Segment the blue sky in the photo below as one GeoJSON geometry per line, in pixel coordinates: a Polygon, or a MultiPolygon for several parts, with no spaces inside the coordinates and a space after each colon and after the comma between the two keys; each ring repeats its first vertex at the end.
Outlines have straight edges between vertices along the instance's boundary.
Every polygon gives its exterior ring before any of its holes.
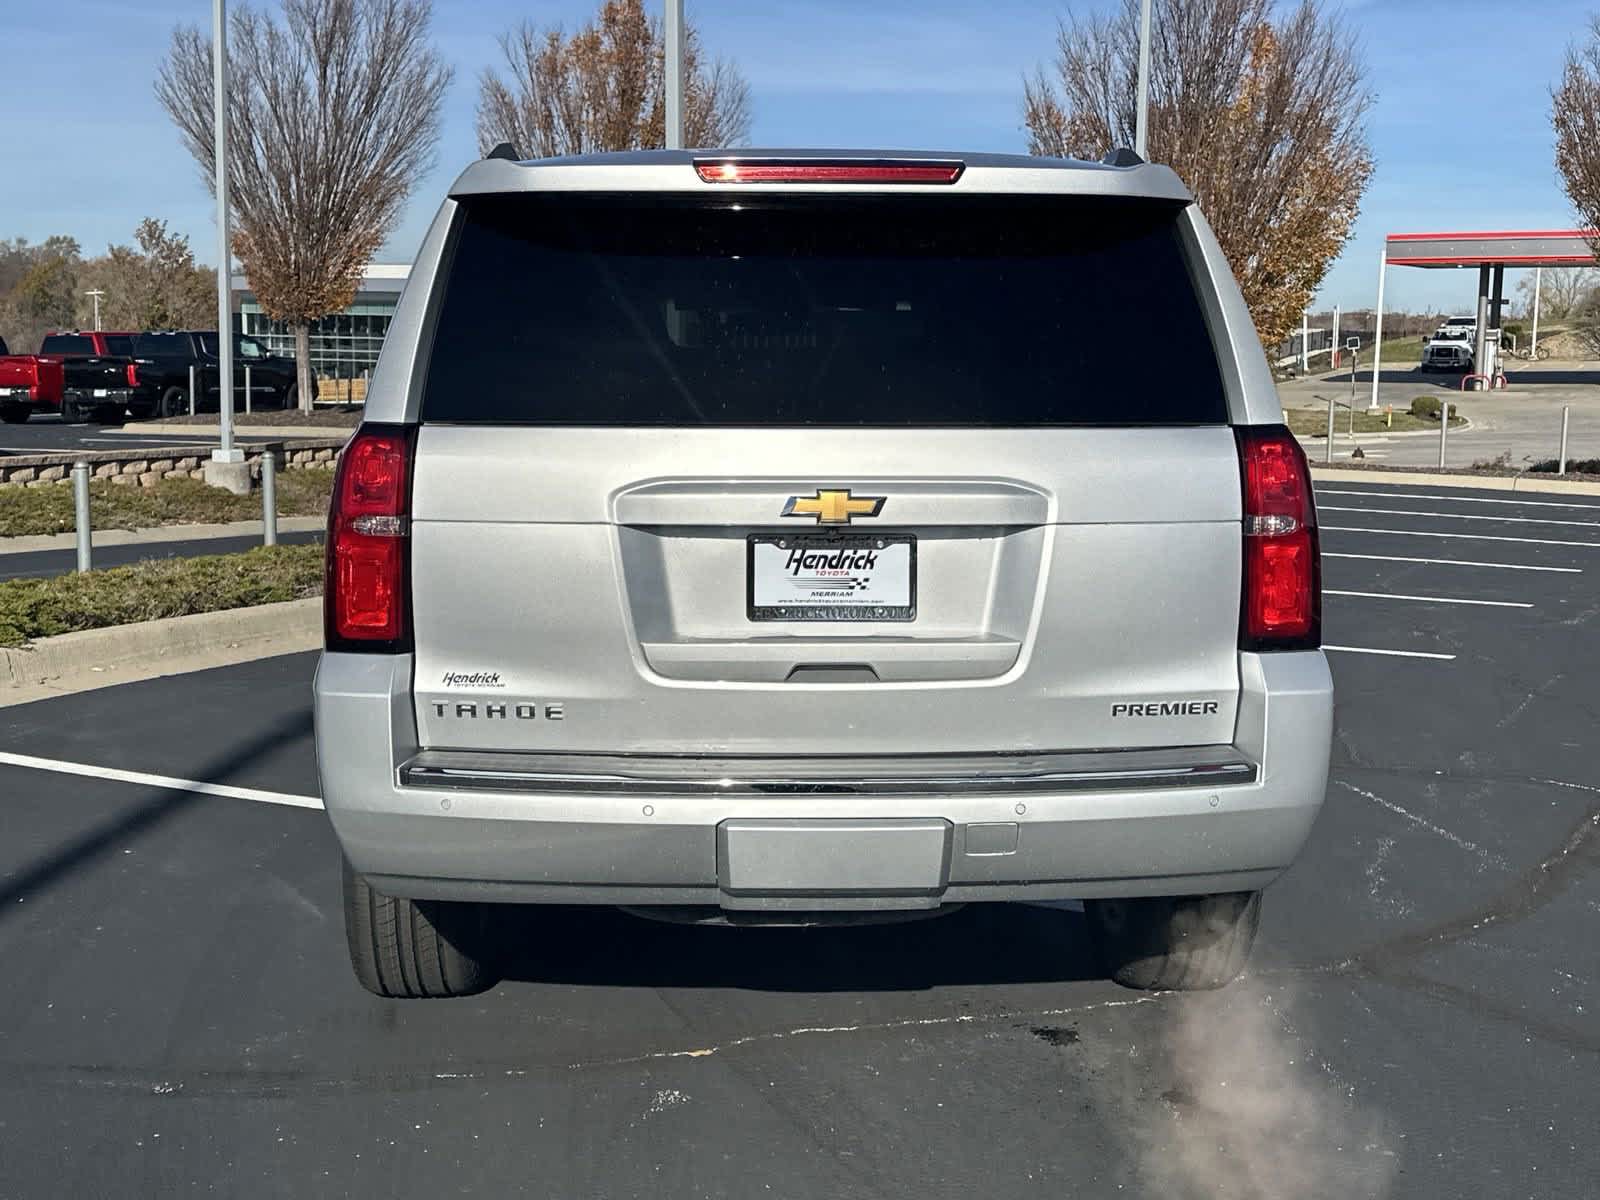
{"type": "MultiPolygon", "coordinates": [[[[1323,286],[1321,301],[1355,309],[1373,304],[1381,237],[1390,230],[1566,228],[1575,222],[1554,175],[1547,95],[1569,39],[1579,34],[1600,0],[1546,0],[1509,6],[1496,0],[1330,0],[1364,48],[1376,101],[1369,124],[1377,166],[1354,236],[1323,286]]],[[[1109,1],[983,0],[685,0],[711,52],[735,59],[751,85],[756,143],[1022,151],[1020,76],[1051,55],[1056,16],[1068,9],[1104,8],[1109,1]]],[[[139,218],[156,214],[190,235],[201,259],[215,261],[215,235],[208,194],[149,86],[174,23],[209,23],[210,0],[3,0],[0,26],[8,52],[0,83],[0,161],[8,164],[0,199],[0,237],[72,234],[93,254],[112,241],[128,241],[139,218]]],[[[437,43],[458,72],[447,103],[439,164],[420,184],[384,256],[409,259],[450,178],[475,155],[473,117],[479,71],[497,60],[496,33],[521,19],[577,25],[597,0],[436,0],[437,43]]],[[[1475,290],[1469,273],[1396,270],[1389,275],[1389,306],[1466,308],[1475,290]]]]}

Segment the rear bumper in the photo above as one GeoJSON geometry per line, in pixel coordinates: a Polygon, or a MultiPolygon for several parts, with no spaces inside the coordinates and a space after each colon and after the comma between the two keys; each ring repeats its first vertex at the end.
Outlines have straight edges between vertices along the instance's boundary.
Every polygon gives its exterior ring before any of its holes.
{"type": "Polygon", "coordinates": [[[1242,692],[1234,746],[1188,751],[1190,766],[1232,764],[1220,772],[1182,770],[1186,752],[1121,755],[1120,770],[1106,773],[1106,755],[1054,755],[1042,772],[927,775],[925,788],[901,771],[845,770],[849,789],[725,778],[726,762],[698,774],[579,772],[550,756],[420,755],[411,706],[411,658],[324,653],[315,684],[317,745],[324,801],[345,853],[382,890],[405,896],[516,902],[720,905],[725,908],[890,909],[978,901],[1208,893],[1264,887],[1292,862],[1306,840],[1324,796],[1332,722],[1332,686],[1324,656],[1312,652],[1241,656],[1242,692]],[[515,759],[556,761],[555,771],[519,771],[515,759]],[[839,853],[870,845],[858,864],[839,867],[839,853]]]}

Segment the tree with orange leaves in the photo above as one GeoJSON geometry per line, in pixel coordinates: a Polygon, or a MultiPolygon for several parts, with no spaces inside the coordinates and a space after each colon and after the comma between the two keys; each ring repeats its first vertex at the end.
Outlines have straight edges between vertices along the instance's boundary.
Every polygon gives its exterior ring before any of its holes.
{"type": "MultiPolygon", "coordinates": [[[[568,38],[558,26],[540,31],[526,21],[499,38],[508,76],[486,69],[481,78],[476,130],[481,153],[504,141],[535,157],[664,147],[665,141],[664,39],[660,25],[646,14],[641,0],[606,0],[593,19],[568,38]]],[[[714,147],[737,145],[749,135],[749,87],[735,68],[724,60],[706,63],[696,31],[686,25],[684,51],[685,80],[684,133],[687,146],[714,147]]]]}
{"type": "MultiPolygon", "coordinates": [[[[1154,0],[1148,123],[1149,158],[1170,165],[1190,188],[1211,224],[1238,280],[1263,344],[1275,345],[1293,329],[1347,239],[1373,168],[1362,121],[1370,105],[1364,66],[1346,30],[1311,0],[1274,21],[1271,0],[1154,0]]],[[[1113,147],[1133,145],[1140,0],[1126,0],[1110,17],[1070,18],[1059,25],[1054,81],[1041,69],[1025,83],[1025,120],[1031,153],[1094,159],[1113,147]]]]}

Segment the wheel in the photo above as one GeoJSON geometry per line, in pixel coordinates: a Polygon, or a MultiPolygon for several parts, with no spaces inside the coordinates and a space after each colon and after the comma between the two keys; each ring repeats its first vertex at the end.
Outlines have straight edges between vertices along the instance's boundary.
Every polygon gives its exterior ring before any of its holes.
{"type": "Polygon", "coordinates": [[[487,907],[473,903],[411,900],[384,895],[374,890],[346,859],[343,863],[343,888],[347,941],[352,967],[361,985],[375,995],[388,998],[441,998],[474,995],[492,987],[499,981],[482,958],[487,942],[487,907]]]}
{"type": "Polygon", "coordinates": [[[293,383],[282,393],[281,408],[285,411],[296,410],[299,406],[299,391],[297,383],[293,383]]]}
{"type": "Polygon", "coordinates": [[[1084,903],[1091,938],[1104,967],[1115,981],[1127,987],[1148,990],[1203,990],[1223,987],[1237,977],[1247,963],[1260,919],[1261,895],[1259,891],[1188,897],[1152,897],[1122,900],[1095,900],[1084,903]]]}
{"type": "Polygon", "coordinates": [[[1540,347],[1536,353],[1536,358],[1541,361],[1548,360],[1550,357],[1550,351],[1546,348],[1540,347]]]}
{"type": "Polygon", "coordinates": [[[63,396],[60,406],[60,415],[62,423],[70,425],[77,425],[86,424],[88,420],[88,413],[72,398],[63,396]]]}
{"type": "Polygon", "coordinates": [[[9,424],[16,424],[25,423],[31,415],[31,410],[27,405],[11,404],[0,406],[0,419],[9,424]]]}
{"type": "Polygon", "coordinates": [[[187,416],[189,412],[189,403],[187,391],[181,386],[171,386],[164,391],[159,402],[158,409],[159,415],[163,417],[170,417],[187,416]]]}

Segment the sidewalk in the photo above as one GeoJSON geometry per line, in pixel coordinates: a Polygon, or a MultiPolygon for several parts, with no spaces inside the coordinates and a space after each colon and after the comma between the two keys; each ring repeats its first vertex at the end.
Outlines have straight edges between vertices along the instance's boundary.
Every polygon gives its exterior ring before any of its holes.
{"type": "MultiPolygon", "coordinates": [[[[159,526],[133,530],[113,529],[93,531],[93,546],[100,547],[262,536],[264,526],[261,520],[216,524],[183,524],[159,526]]],[[[0,555],[75,549],[76,533],[67,533],[0,538],[0,555]]],[[[319,531],[326,527],[326,518],[319,516],[279,517],[277,524],[280,534],[319,531]]]]}

